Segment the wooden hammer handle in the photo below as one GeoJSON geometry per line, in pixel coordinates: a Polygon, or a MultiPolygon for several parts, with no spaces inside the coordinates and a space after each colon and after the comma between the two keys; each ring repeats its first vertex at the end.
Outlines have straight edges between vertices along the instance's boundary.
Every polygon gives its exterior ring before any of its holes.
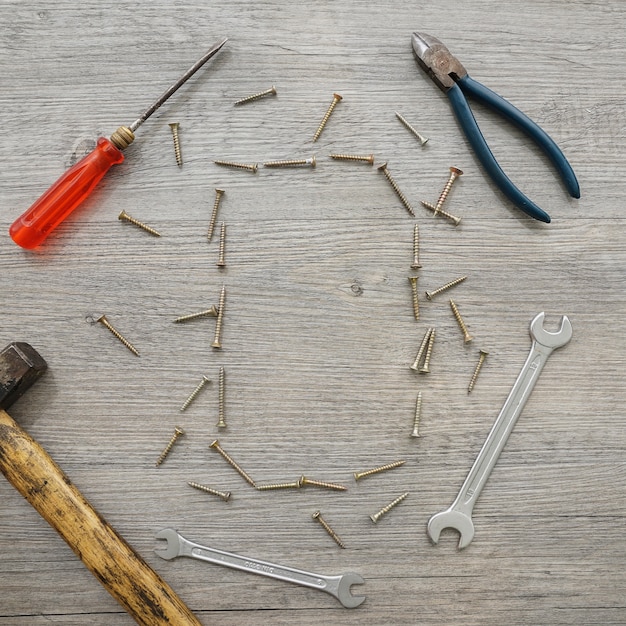
{"type": "Polygon", "coordinates": [[[9,481],[60,535],[107,590],[128,612],[140,624],[147,626],[175,625],[180,626],[201,626],[199,622],[184,603],[167,584],[94,509],[42,447],[21,428],[5,411],[0,409],[0,469],[9,481]]]}

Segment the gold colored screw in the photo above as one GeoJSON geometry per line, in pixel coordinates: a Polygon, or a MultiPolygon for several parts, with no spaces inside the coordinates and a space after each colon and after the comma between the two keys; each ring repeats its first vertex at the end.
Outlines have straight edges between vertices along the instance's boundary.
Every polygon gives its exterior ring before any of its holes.
{"type": "Polygon", "coordinates": [[[217,317],[218,311],[215,306],[212,306],[208,309],[200,312],[179,317],[174,320],[174,323],[182,323],[196,319],[204,317],[217,317]]]}
{"type": "Polygon", "coordinates": [[[373,523],[377,523],[379,519],[387,513],[405,499],[409,494],[409,492],[405,492],[400,496],[384,507],[381,510],[374,514],[370,515],[370,519],[371,519],[373,523]]]}
{"type": "Polygon", "coordinates": [[[124,210],[122,210],[118,217],[119,220],[128,222],[142,229],[152,235],[157,237],[161,236],[159,232],[136,219],[131,216],[124,210]]]}
{"type": "Polygon", "coordinates": [[[217,428],[226,428],[227,426],[225,419],[225,374],[224,367],[220,367],[219,373],[218,386],[218,417],[217,428]]]}
{"type": "Polygon", "coordinates": [[[181,412],[185,411],[189,406],[195,399],[206,384],[212,381],[205,375],[203,375],[201,381],[197,386],[192,392],[183,404],[180,409],[181,412]]]}
{"type": "Polygon", "coordinates": [[[415,371],[419,371],[421,361],[424,354],[430,338],[434,328],[428,328],[424,335],[414,362],[414,363],[409,367],[415,371]]]}
{"type": "Polygon", "coordinates": [[[220,160],[214,160],[214,163],[221,166],[229,167],[237,169],[242,169],[251,171],[256,172],[258,168],[258,163],[249,164],[220,160]]]}
{"type": "Polygon", "coordinates": [[[418,373],[429,373],[430,371],[429,367],[433,349],[436,332],[434,328],[433,328],[430,334],[427,347],[423,365],[420,369],[418,373]]]}
{"type": "Polygon", "coordinates": [[[463,171],[458,168],[454,167],[450,167],[450,174],[449,178],[444,187],[439,197],[435,206],[435,214],[439,212],[443,205],[450,191],[452,186],[457,178],[463,175],[463,171]]]}
{"type": "Polygon", "coordinates": [[[402,466],[405,462],[405,460],[400,460],[395,462],[378,467],[365,471],[358,473],[354,473],[354,477],[356,481],[362,478],[366,477],[382,472],[402,466]]]}
{"type": "Polygon", "coordinates": [[[319,522],[329,535],[337,544],[341,548],[345,548],[346,546],[335,532],[322,517],[319,510],[314,512],[312,516],[313,519],[319,522]]]}
{"type": "Polygon", "coordinates": [[[179,122],[169,123],[169,126],[172,132],[174,147],[176,162],[179,167],[182,167],[183,163],[180,143],[179,128],[179,122]]]}
{"type": "Polygon", "coordinates": [[[413,309],[415,320],[419,320],[420,313],[419,308],[418,293],[417,288],[417,284],[418,276],[407,277],[411,284],[412,294],[412,299],[413,309]]]}
{"type": "Polygon", "coordinates": [[[257,489],[262,491],[269,490],[277,490],[295,488],[300,488],[301,486],[300,481],[294,481],[296,482],[288,483],[269,484],[261,485],[256,485],[257,489]]]}
{"type": "Polygon", "coordinates": [[[338,484],[325,482],[312,479],[308,478],[303,475],[300,477],[299,482],[301,486],[313,486],[333,490],[339,491],[343,491],[347,490],[347,487],[338,484]]]}
{"type": "Polygon", "coordinates": [[[128,349],[137,356],[140,356],[136,348],[116,329],[112,326],[104,314],[95,321],[100,323],[104,326],[128,349]]]}
{"type": "Polygon", "coordinates": [[[413,430],[410,436],[417,438],[422,437],[419,433],[419,426],[421,417],[422,395],[422,391],[418,391],[416,401],[414,421],[413,430]]]}
{"type": "Polygon", "coordinates": [[[365,156],[359,155],[337,154],[329,154],[330,158],[337,160],[352,161],[361,162],[365,162],[371,165],[375,164],[374,163],[374,155],[372,154],[365,156]]]}
{"type": "Polygon", "coordinates": [[[425,292],[428,299],[431,300],[436,296],[441,293],[459,284],[468,278],[466,275],[461,277],[447,283],[440,287],[434,290],[425,292]]]}
{"type": "Polygon", "coordinates": [[[226,453],[220,445],[218,440],[214,440],[208,447],[215,449],[250,485],[256,488],[256,485],[254,481],[232,458],[228,453],[226,453]]]}
{"type": "Polygon", "coordinates": [[[334,93],[333,96],[333,100],[329,106],[313,137],[313,142],[317,141],[323,130],[334,109],[338,103],[342,100],[342,96],[338,94],[334,93]]]}
{"type": "Polygon", "coordinates": [[[231,491],[220,491],[204,485],[191,481],[187,484],[194,488],[219,497],[223,500],[227,501],[231,498],[231,491]]]}
{"type": "Polygon", "coordinates": [[[456,227],[461,223],[461,218],[450,214],[442,209],[437,210],[436,206],[426,201],[420,201],[423,206],[434,212],[434,215],[438,215],[447,219],[453,222],[456,227]]]}
{"type": "Polygon", "coordinates": [[[296,159],[286,160],[272,161],[263,163],[264,167],[292,167],[309,166],[312,168],[316,168],[316,159],[313,155],[310,159],[296,159]]]}
{"type": "Polygon", "coordinates": [[[167,445],[161,454],[156,462],[156,467],[160,466],[168,455],[179,437],[185,434],[185,431],[181,428],[177,426],[172,437],[167,445]]]}
{"type": "Polygon", "coordinates": [[[471,342],[473,338],[470,334],[464,321],[460,313],[456,304],[450,298],[449,302],[453,313],[464,336],[464,343],[471,342]]]}
{"type": "Polygon", "coordinates": [[[396,116],[401,122],[419,141],[421,146],[423,146],[430,140],[423,136],[398,112],[395,112],[396,116]]]}
{"type": "Polygon", "coordinates": [[[385,176],[393,189],[411,216],[415,216],[414,210],[406,197],[397,184],[395,180],[391,175],[388,170],[386,162],[376,168],[380,171],[382,171],[385,176]]]}
{"type": "Polygon", "coordinates": [[[468,387],[468,393],[471,393],[479,373],[485,360],[489,353],[481,349],[479,352],[479,359],[476,365],[468,387]]]}
{"type": "Polygon", "coordinates": [[[276,95],[278,90],[273,86],[268,89],[263,91],[243,98],[235,102],[234,105],[237,106],[251,102],[262,98],[271,95],[276,95]]]}
{"type": "Polygon", "coordinates": [[[418,224],[414,224],[413,245],[413,261],[411,265],[411,269],[418,269],[422,267],[419,261],[419,229],[418,224]]]}
{"type": "Polygon", "coordinates": [[[218,210],[222,197],[225,192],[224,190],[215,188],[216,195],[208,229],[207,237],[208,241],[211,241],[213,234],[216,221],[217,217],[218,210]]]}
{"type": "Polygon", "coordinates": [[[225,249],[226,231],[226,227],[225,222],[221,222],[220,236],[219,249],[219,253],[218,260],[216,264],[219,267],[226,267],[225,256],[225,249]]]}
{"type": "Polygon", "coordinates": [[[222,348],[221,341],[221,334],[225,301],[225,285],[223,285],[220,296],[218,308],[218,314],[216,324],[214,339],[212,346],[213,348],[220,349],[222,348]]]}

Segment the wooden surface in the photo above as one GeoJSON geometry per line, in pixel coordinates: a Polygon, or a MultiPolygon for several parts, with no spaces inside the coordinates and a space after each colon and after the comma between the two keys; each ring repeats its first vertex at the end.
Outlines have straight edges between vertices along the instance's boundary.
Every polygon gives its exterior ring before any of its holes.
{"type": "MultiPolygon", "coordinates": [[[[1,339],[31,342],[49,362],[49,372],[10,413],[43,445],[95,507],[178,593],[205,624],[626,624],[626,430],[623,424],[625,344],[624,94],[626,5],[618,0],[521,2],[467,0],[454,8],[407,3],[262,1],[70,3],[3,0],[0,4],[1,103],[1,339]],[[515,129],[476,105],[473,109],[495,155],[517,184],[553,216],[550,226],[533,222],[510,205],[486,177],[452,116],[447,99],[418,68],[409,46],[413,29],[438,35],[478,79],[510,100],[543,126],[562,147],[580,179],[582,199],[571,200],[545,157],[515,129]],[[137,132],[138,138],[90,200],[35,253],[21,250],[7,236],[8,225],[101,135],[130,122],[208,47],[224,35],[231,38],[221,54],[137,132]],[[453,501],[529,351],[528,323],[543,310],[550,330],[567,313],[575,330],[571,344],[551,357],[475,509],[476,539],[461,553],[451,530],[433,547],[426,536],[426,521],[453,501]],[[324,593],[185,559],[165,561],[154,554],[156,532],[169,525],[199,543],[324,574],[360,573],[367,602],[350,611],[324,593]],[[464,274],[469,278],[451,293],[476,339],[466,346],[444,297],[423,304],[420,322],[412,319],[409,282],[413,225],[420,224],[422,292],[464,274]],[[347,484],[348,491],[255,492],[208,445],[214,438],[259,482],[291,482],[301,475],[347,484]],[[381,174],[367,165],[330,162],[329,152],[374,153],[390,170],[415,207],[417,219],[410,218],[381,174]],[[317,169],[242,172],[216,167],[213,159],[260,162],[317,154],[317,169]],[[452,164],[465,170],[448,199],[447,210],[463,218],[458,229],[420,208],[419,199],[435,200],[452,164]],[[214,319],[175,326],[172,319],[216,304],[222,284],[227,288],[222,351],[212,350],[214,319]],[[227,223],[227,268],[217,269],[217,241],[204,238],[217,186],[226,190],[218,217],[227,223]],[[408,369],[427,327],[438,327],[429,376],[408,369]],[[86,322],[93,313],[103,313],[142,353],[135,358],[103,328],[86,322]],[[217,432],[217,378],[220,365],[226,369],[226,430],[217,432]],[[159,240],[116,220],[122,208],[163,233],[159,240]],[[352,473],[405,458],[402,468],[355,483],[352,473]],[[310,516],[318,508],[348,546],[341,551],[310,516]],[[335,91],[343,96],[317,144],[311,138],[335,91]],[[423,150],[393,115],[397,109],[431,139],[423,150]],[[184,167],[176,168],[168,122],[180,121],[184,167]],[[228,503],[187,487],[189,479],[233,492],[228,503]],[[406,490],[410,497],[374,526],[368,516],[406,490]],[[465,392],[480,347],[490,352],[473,394],[465,392]],[[423,391],[422,438],[410,438],[416,391],[423,391]],[[160,468],[153,465],[178,424],[187,431],[160,468]],[[279,95],[239,108],[232,102],[275,84],[279,95]],[[184,414],[178,409],[204,373],[213,381],[184,414]]],[[[133,622],[61,540],[4,479],[0,483],[0,624],[126,625],[133,622]]]]}

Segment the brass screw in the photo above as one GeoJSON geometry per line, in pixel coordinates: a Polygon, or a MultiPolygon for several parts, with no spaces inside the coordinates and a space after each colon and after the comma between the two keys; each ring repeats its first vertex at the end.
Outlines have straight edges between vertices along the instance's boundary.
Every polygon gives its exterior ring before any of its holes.
{"type": "Polygon", "coordinates": [[[218,308],[218,314],[216,324],[214,339],[212,346],[213,348],[220,349],[222,348],[221,341],[221,332],[223,320],[224,307],[225,303],[225,285],[223,285],[220,296],[218,308]]]}
{"type": "Polygon", "coordinates": [[[179,410],[182,412],[186,410],[189,406],[195,399],[206,384],[211,382],[209,378],[205,375],[203,375],[201,381],[188,397],[179,410]]]}
{"type": "Polygon", "coordinates": [[[442,209],[437,210],[436,206],[426,201],[421,200],[421,203],[423,206],[434,212],[435,215],[441,216],[453,222],[456,227],[461,223],[461,218],[450,214],[442,209]]]}
{"type": "Polygon", "coordinates": [[[222,197],[225,192],[223,189],[215,188],[216,195],[208,229],[207,237],[208,241],[211,241],[213,234],[216,221],[217,217],[218,210],[222,197]]]}
{"type": "Polygon", "coordinates": [[[208,447],[215,449],[250,485],[256,488],[256,485],[254,481],[232,458],[228,453],[226,453],[220,445],[218,440],[214,440],[208,447]]]}
{"type": "Polygon", "coordinates": [[[424,354],[429,341],[431,335],[435,328],[428,328],[424,335],[414,362],[414,363],[409,367],[415,371],[419,371],[422,358],[424,354]]]}
{"type": "Polygon", "coordinates": [[[405,499],[409,494],[409,492],[405,492],[400,496],[384,507],[381,510],[374,514],[370,515],[370,519],[371,519],[373,523],[377,523],[379,519],[387,513],[405,499]]]}
{"type": "Polygon", "coordinates": [[[256,172],[258,168],[258,163],[249,164],[220,160],[214,160],[214,163],[221,166],[229,167],[237,169],[242,169],[251,171],[256,172]]]}
{"type": "Polygon", "coordinates": [[[434,328],[433,328],[429,336],[429,338],[423,365],[420,369],[418,373],[429,373],[430,371],[429,367],[433,349],[436,332],[434,328]]]}
{"type": "Polygon", "coordinates": [[[179,317],[174,320],[174,323],[182,323],[196,319],[204,317],[217,317],[218,311],[215,306],[212,306],[208,309],[200,312],[179,317]]]}
{"type": "Polygon", "coordinates": [[[220,367],[219,373],[218,386],[218,417],[217,428],[226,428],[227,426],[225,420],[225,374],[224,367],[220,367]]]}
{"type": "Polygon", "coordinates": [[[136,219],[131,216],[124,210],[122,210],[118,217],[119,220],[128,222],[142,229],[152,235],[157,237],[161,236],[159,232],[136,219]]]}
{"type": "Polygon", "coordinates": [[[319,510],[313,513],[312,518],[320,523],[333,540],[335,541],[340,548],[345,548],[346,546],[335,532],[322,517],[319,510]]]}
{"type": "Polygon", "coordinates": [[[352,161],[361,162],[365,162],[371,165],[375,164],[374,163],[374,155],[372,154],[364,156],[360,155],[336,154],[329,154],[330,158],[337,160],[352,161]]]}
{"type": "Polygon", "coordinates": [[[104,314],[95,321],[100,323],[104,326],[125,346],[133,353],[137,356],[140,356],[136,348],[116,329],[112,326],[104,314]]]}
{"type": "Polygon", "coordinates": [[[468,387],[468,393],[471,393],[479,373],[485,360],[489,353],[481,349],[479,352],[479,359],[477,363],[469,384],[468,387]]]}
{"type": "Polygon", "coordinates": [[[298,159],[284,160],[272,161],[263,163],[264,167],[290,167],[309,166],[312,168],[316,168],[316,159],[313,155],[310,159],[298,159]]]}
{"type": "Polygon", "coordinates": [[[185,434],[185,431],[181,428],[177,426],[172,437],[167,445],[161,454],[156,462],[157,467],[161,465],[170,452],[175,443],[179,437],[185,434]]]}
{"type": "Polygon", "coordinates": [[[415,215],[412,207],[408,200],[397,184],[395,180],[391,175],[388,170],[386,162],[376,168],[380,171],[382,171],[385,176],[393,189],[410,215],[414,217],[415,215]]]}
{"type": "Polygon", "coordinates": [[[422,267],[419,261],[419,228],[418,224],[414,224],[413,243],[413,261],[411,265],[411,269],[418,269],[422,267]]]}
{"type": "Polygon", "coordinates": [[[436,296],[441,293],[459,284],[468,278],[466,275],[461,277],[447,283],[440,287],[434,290],[425,292],[428,299],[431,300],[436,296]]]}
{"type": "Polygon", "coordinates": [[[405,462],[405,460],[400,460],[395,462],[378,467],[365,471],[358,473],[354,473],[354,477],[356,481],[362,478],[366,477],[382,472],[402,466],[405,462]]]}
{"type": "Polygon", "coordinates": [[[313,486],[333,490],[340,491],[344,491],[348,488],[342,485],[315,480],[308,478],[303,475],[300,477],[299,482],[301,486],[313,486]]]}
{"type": "Polygon", "coordinates": [[[417,284],[418,276],[407,277],[411,284],[412,294],[412,299],[413,309],[415,320],[419,320],[420,313],[419,310],[419,304],[418,297],[417,284]]]}
{"type": "Polygon", "coordinates": [[[257,489],[262,491],[269,490],[277,490],[295,488],[300,488],[301,486],[300,481],[294,481],[296,482],[288,483],[269,484],[261,485],[256,485],[257,489]]]}
{"type": "Polygon", "coordinates": [[[172,132],[174,147],[176,162],[179,167],[182,167],[183,163],[180,143],[179,128],[179,122],[169,123],[169,126],[172,132]]]}
{"type": "Polygon", "coordinates": [[[435,214],[440,211],[450,191],[452,186],[457,178],[463,175],[463,171],[458,168],[454,167],[450,167],[450,174],[449,178],[444,187],[439,197],[435,206],[435,214]]]}
{"type": "Polygon", "coordinates": [[[334,109],[338,103],[342,100],[342,96],[338,94],[334,93],[333,96],[333,100],[329,106],[313,137],[313,142],[317,141],[323,130],[334,109]]]}
{"type": "Polygon", "coordinates": [[[430,140],[423,136],[398,112],[395,112],[396,116],[401,122],[419,141],[421,146],[423,146],[430,140]]]}
{"type": "Polygon", "coordinates": [[[450,298],[449,302],[453,313],[458,323],[460,328],[464,335],[464,343],[471,342],[473,338],[470,334],[464,321],[459,312],[457,305],[450,298]]]}
{"type": "Polygon", "coordinates": [[[221,222],[220,236],[219,249],[219,253],[218,260],[216,264],[219,267],[226,267],[225,256],[225,249],[226,231],[226,227],[225,222],[221,222]]]}
{"type": "Polygon", "coordinates": [[[231,491],[220,491],[204,485],[191,481],[187,484],[194,488],[219,497],[223,500],[227,501],[231,498],[231,491]]]}
{"type": "Polygon", "coordinates": [[[278,90],[273,86],[268,89],[263,91],[243,98],[235,102],[234,105],[236,106],[248,103],[262,98],[271,95],[276,95],[278,90]]]}
{"type": "Polygon", "coordinates": [[[416,401],[414,421],[413,430],[410,436],[417,438],[422,437],[419,433],[419,426],[421,417],[422,395],[422,391],[418,391],[416,401]]]}

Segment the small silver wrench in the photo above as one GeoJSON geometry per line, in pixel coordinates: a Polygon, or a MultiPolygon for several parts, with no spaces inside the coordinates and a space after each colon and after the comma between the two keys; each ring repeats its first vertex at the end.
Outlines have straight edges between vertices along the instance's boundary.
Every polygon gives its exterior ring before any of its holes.
{"type": "Polygon", "coordinates": [[[567,344],[572,336],[572,326],[567,316],[562,316],[560,328],[556,333],[547,332],[543,327],[545,314],[541,312],[530,322],[530,334],[533,340],[529,355],[490,432],[455,500],[449,508],[432,516],[428,523],[427,531],[432,543],[437,544],[443,528],[455,528],[460,534],[459,549],[467,547],[472,541],[474,534],[474,526],[471,515],[475,504],[512,431],[515,424],[527,400],[531,393],[544,365],[552,351],[567,344]]]}
{"type": "Polygon", "coordinates": [[[184,538],[175,529],[167,528],[158,533],[156,537],[167,541],[167,548],[154,550],[161,558],[169,560],[181,556],[185,556],[235,569],[297,584],[303,586],[324,591],[338,599],[345,608],[356,608],[365,600],[365,596],[352,595],[351,590],[352,585],[364,583],[363,577],[351,571],[339,576],[326,576],[276,564],[196,544],[184,538]]]}

